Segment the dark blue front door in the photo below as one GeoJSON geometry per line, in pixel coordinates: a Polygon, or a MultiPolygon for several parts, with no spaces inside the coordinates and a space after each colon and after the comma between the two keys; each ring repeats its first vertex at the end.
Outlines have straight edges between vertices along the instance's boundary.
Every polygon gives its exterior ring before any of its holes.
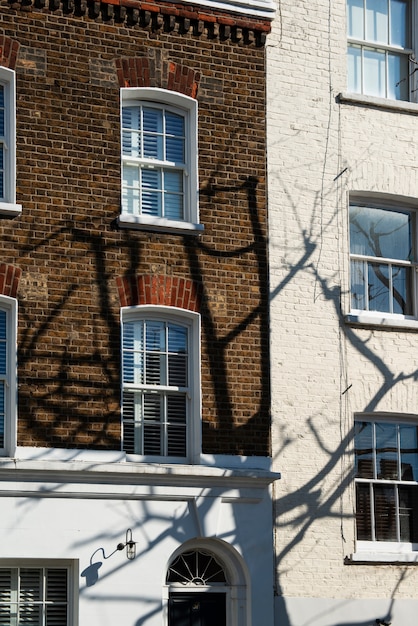
{"type": "Polygon", "coordinates": [[[169,626],[226,626],[226,597],[225,593],[175,593],[170,596],[169,603],[169,626]]]}

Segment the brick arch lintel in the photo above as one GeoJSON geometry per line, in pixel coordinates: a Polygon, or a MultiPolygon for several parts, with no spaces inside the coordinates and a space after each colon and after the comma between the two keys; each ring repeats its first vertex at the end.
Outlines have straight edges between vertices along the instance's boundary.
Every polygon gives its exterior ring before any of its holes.
{"type": "Polygon", "coordinates": [[[0,35],[0,65],[9,69],[15,70],[19,48],[19,42],[5,35],[0,35]]]}
{"type": "Polygon", "coordinates": [[[116,67],[119,85],[121,87],[144,87],[161,88],[178,92],[196,99],[200,78],[200,74],[192,69],[182,64],[171,61],[161,59],[159,63],[154,60],[145,56],[141,57],[122,58],[116,59],[116,67]],[[155,66],[158,63],[159,67],[157,72],[155,66]]]}
{"type": "Polygon", "coordinates": [[[176,276],[158,275],[136,275],[116,278],[120,302],[120,306],[149,305],[161,305],[181,308],[195,312],[200,312],[202,296],[202,285],[192,280],[176,276]]]}
{"type": "Polygon", "coordinates": [[[0,263],[0,294],[11,297],[16,298],[20,280],[21,274],[21,270],[19,267],[7,264],[0,263]]]}

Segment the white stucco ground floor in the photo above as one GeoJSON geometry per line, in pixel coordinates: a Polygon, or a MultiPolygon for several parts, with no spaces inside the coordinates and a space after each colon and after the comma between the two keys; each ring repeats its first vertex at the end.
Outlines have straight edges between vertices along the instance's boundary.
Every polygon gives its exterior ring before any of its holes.
{"type": "Polygon", "coordinates": [[[197,466],[152,466],[129,463],[118,457],[73,453],[64,458],[62,452],[39,451],[30,458],[4,459],[0,461],[0,623],[12,626],[28,623],[47,626],[185,626],[189,624],[207,626],[211,618],[219,626],[270,626],[274,623],[272,516],[270,484],[276,477],[268,470],[268,460],[235,458],[205,459],[206,464],[197,466]],[[136,556],[132,559],[127,558],[127,543],[131,542],[136,556]],[[24,621],[29,614],[36,617],[30,622],[24,621]]]}
{"type": "Polygon", "coordinates": [[[275,602],[275,626],[375,626],[379,623],[390,623],[394,626],[404,626],[416,624],[418,612],[418,599],[364,598],[360,599],[340,599],[296,597],[278,597],[275,602]]]}

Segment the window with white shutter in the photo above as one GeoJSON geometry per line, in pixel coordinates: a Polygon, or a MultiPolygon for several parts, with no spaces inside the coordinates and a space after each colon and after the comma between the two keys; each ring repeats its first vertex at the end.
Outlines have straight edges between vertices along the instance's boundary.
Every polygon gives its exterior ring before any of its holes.
{"type": "Polygon", "coordinates": [[[15,90],[15,75],[14,71],[0,66],[0,214],[14,216],[21,213],[22,207],[16,204],[16,153],[15,149],[16,139],[16,128],[15,117],[16,113],[15,90]]]}
{"type": "Polygon", "coordinates": [[[16,353],[16,333],[17,303],[15,299],[5,296],[0,296],[0,455],[13,455],[16,444],[16,396],[17,392],[16,353]]]}
{"type": "Polygon", "coordinates": [[[415,420],[399,417],[396,421],[388,417],[381,416],[376,420],[359,416],[355,423],[355,468],[357,540],[359,544],[367,543],[368,550],[372,541],[376,549],[379,544],[393,550],[394,544],[407,545],[411,551],[418,549],[418,426],[415,420]]]}
{"type": "Polygon", "coordinates": [[[69,626],[69,567],[64,567],[0,567],[0,626],[69,626]]]}
{"type": "Polygon", "coordinates": [[[198,373],[200,369],[199,364],[195,362],[198,356],[196,328],[196,315],[192,319],[189,311],[183,315],[177,311],[171,315],[167,312],[147,310],[141,313],[141,307],[134,307],[123,311],[122,318],[122,400],[123,422],[123,447],[127,454],[133,454],[159,458],[163,457],[175,460],[188,459],[194,447],[193,440],[194,423],[200,412],[198,373]]]}
{"type": "Polygon", "coordinates": [[[195,99],[162,89],[124,88],[121,94],[121,140],[122,186],[121,216],[118,223],[123,227],[134,227],[155,230],[171,230],[183,233],[202,230],[202,226],[198,222],[197,143],[197,104],[195,99]]]}

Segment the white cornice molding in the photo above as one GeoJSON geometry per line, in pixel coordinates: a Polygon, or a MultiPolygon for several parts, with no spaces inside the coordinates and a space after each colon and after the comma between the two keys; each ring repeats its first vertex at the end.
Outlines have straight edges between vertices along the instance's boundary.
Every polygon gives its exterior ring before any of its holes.
{"type": "MultiPolygon", "coordinates": [[[[268,470],[251,468],[246,469],[211,467],[199,465],[164,465],[124,462],[113,463],[75,460],[32,460],[4,458],[0,462],[0,495],[23,494],[44,497],[48,496],[63,497],[70,497],[84,493],[86,498],[94,494],[105,497],[148,497],[153,494],[160,498],[163,493],[168,493],[174,488],[220,490],[219,494],[232,490],[244,488],[257,491],[265,489],[273,482],[280,478],[280,474],[268,470]]],[[[254,497],[247,493],[247,497],[254,497]]]]}
{"type": "Polygon", "coordinates": [[[270,0],[225,0],[221,1],[213,0],[181,0],[180,4],[191,4],[230,12],[231,11],[241,14],[244,14],[248,17],[254,16],[271,20],[275,17],[276,8],[275,3],[270,0]]]}

